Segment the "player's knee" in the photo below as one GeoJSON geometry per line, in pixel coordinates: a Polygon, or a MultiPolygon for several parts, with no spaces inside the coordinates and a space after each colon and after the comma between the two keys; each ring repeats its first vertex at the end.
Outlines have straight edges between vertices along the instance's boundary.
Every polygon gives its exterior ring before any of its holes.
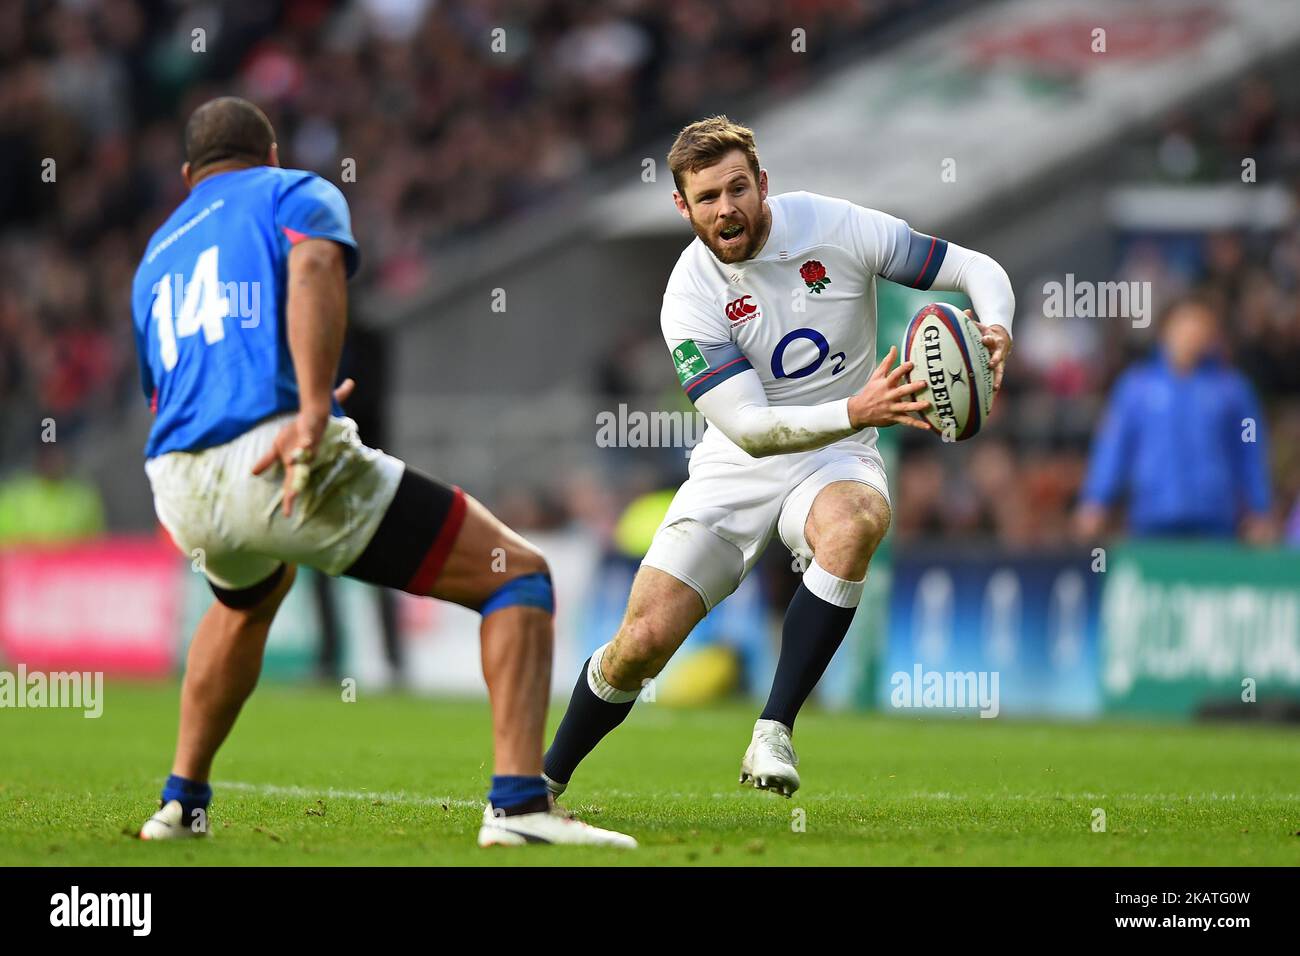
{"type": "Polygon", "coordinates": [[[656,677],[666,665],[676,647],[676,642],[662,632],[662,628],[648,617],[629,617],[623,623],[613,641],[606,650],[602,668],[607,680],[619,688],[635,687],[645,680],[656,677]]]}
{"type": "Polygon", "coordinates": [[[264,582],[241,591],[230,591],[213,587],[217,600],[216,606],[237,626],[244,626],[265,624],[274,618],[284,598],[294,583],[297,569],[295,565],[286,563],[264,582]]]}
{"type": "Polygon", "coordinates": [[[876,498],[857,505],[851,510],[846,522],[848,533],[862,556],[870,557],[879,546],[888,530],[890,523],[889,509],[876,498]]]}
{"type": "Polygon", "coordinates": [[[837,503],[832,513],[819,522],[820,530],[817,551],[819,558],[835,555],[839,563],[848,563],[863,570],[887,533],[890,523],[890,510],[879,495],[864,487],[864,493],[846,497],[837,503]]]}
{"type": "Polygon", "coordinates": [[[522,541],[511,546],[508,551],[501,549],[501,566],[495,569],[500,574],[497,585],[487,597],[480,608],[480,613],[485,616],[498,610],[516,606],[533,607],[554,614],[555,605],[554,592],[549,565],[542,553],[530,544],[522,541]]]}
{"type": "Polygon", "coordinates": [[[541,551],[527,541],[522,541],[512,547],[506,559],[507,573],[514,577],[529,575],[550,575],[549,564],[541,551]]]}

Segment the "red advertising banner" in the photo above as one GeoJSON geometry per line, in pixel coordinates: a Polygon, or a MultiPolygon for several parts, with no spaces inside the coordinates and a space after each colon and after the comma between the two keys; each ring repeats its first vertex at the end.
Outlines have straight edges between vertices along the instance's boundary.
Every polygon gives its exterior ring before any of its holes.
{"type": "Polygon", "coordinates": [[[31,670],[97,670],[125,676],[158,677],[174,674],[177,656],[181,594],[178,555],[169,543],[153,538],[116,538],[68,546],[0,549],[0,659],[9,664],[24,664],[31,670]]]}

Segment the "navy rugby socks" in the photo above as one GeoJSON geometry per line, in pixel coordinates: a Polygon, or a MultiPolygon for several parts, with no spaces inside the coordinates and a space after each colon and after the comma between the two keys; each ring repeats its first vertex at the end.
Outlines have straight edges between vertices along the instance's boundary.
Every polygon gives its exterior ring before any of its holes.
{"type": "Polygon", "coordinates": [[[577,766],[603,738],[626,718],[637,698],[639,692],[619,690],[605,681],[598,664],[604,651],[603,645],[584,664],[573,691],[569,705],[544,760],[545,774],[554,782],[567,784],[577,766]]]}
{"type": "Polygon", "coordinates": [[[790,603],[784,621],[781,647],[775,676],[769,697],[760,719],[776,720],[792,730],[798,712],[826,670],[845,636],[854,616],[865,585],[865,578],[857,582],[840,579],[821,568],[814,559],[790,603]]]}

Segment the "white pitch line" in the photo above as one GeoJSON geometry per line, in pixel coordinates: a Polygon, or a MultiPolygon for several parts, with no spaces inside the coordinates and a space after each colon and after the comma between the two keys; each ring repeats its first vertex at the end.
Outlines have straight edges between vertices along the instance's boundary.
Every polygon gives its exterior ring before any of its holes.
{"type": "Polygon", "coordinates": [[[483,809],[484,802],[447,798],[439,798],[407,793],[403,791],[392,792],[360,790],[345,790],[333,788],[315,788],[229,781],[213,783],[214,790],[223,788],[271,795],[313,799],[322,798],[373,802],[377,800],[387,803],[429,806],[483,809]]]}
{"type": "MultiPolygon", "coordinates": [[[[1057,799],[1071,801],[1090,801],[1102,799],[1144,802],[1154,801],[1199,802],[1242,801],[1300,801],[1300,794],[1273,794],[1265,795],[1229,792],[1175,793],[1099,793],[1095,792],[1026,794],[1022,793],[996,793],[958,794],[942,791],[914,791],[904,795],[903,799],[950,801],[1039,801],[1045,799],[1057,799]]],[[[458,799],[432,797],[400,791],[393,792],[310,787],[226,781],[214,783],[213,787],[270,795],[312,799],[322,798],[428,806],[482,809],[484,802],[458,799]]],[[[708,797],[726,799],[745,794],[749,788],[737,786],[736,791],[706,794],[658,791],[648,788],[642,792],[617,789],[601,791],[598,796],[618,799],[655,797],[672,799],[708,797]]],[[[826,799],[864,800],[863,793],[834,792],[808,795],[826,799]]]]}
{"type": "MultiPolygon", "coordinates": [[[[1142,802],[1167,801],[1213,802],[1300,801],[1300,793],[1260,794],[1228,792],[1195,792],[1183,793],[1137,792],[1106,793],[1094,792],[1000,793],[956,793],[944,791],[914,791],[903,794],[865,794],[861,792],[839,791],[809,792],[806,797],[826,800],[865,801],[876,799],[894,800],[901,799],[944,801],[1033,801],[1050,800],[1083,801],[1103,799],[1142,802]]],[[[657,790],[651,787],[644,790],[604,789],[591,797],[626,799],[686,799],[711,798],[715,800],[730,800],[738,797],[745,798],[754,789],[747,785],[738,785],[734,790],[704,793],[657,790]]]]}
{"type": "Polygon", "coordinates": [[[907,798],[938,800],[1039,800],[1047,799],[1084,800],[1110,799],[1136,801],[1240,801],[1244,802],[1264,800],[1273,801],[1297,801],[1300,795],[1294,794],[1253,794],[1228,792],[1178,793],[1098,793],[1094,792],[1025,794],[1014,793],[955,794],[947,792],[916,791],[908,794],[907,798]]]}

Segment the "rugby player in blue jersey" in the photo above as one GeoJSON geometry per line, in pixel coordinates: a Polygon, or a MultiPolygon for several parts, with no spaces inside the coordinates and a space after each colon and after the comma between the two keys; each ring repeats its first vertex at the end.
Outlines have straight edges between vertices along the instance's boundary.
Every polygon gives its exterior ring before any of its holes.
{"type": "Polygon", "coordinates": [[[347,204],[338,188],[310,172],[280,168],[274,130],[262,111],[241,98],[224,97],[199,106],[186,125],[183,176],[191,193],[151,238],[135,277],[132,306],[143,389],[156,414],[145,452],[157,515],[179,547],[199,563],[215,596],[191,642],[182,691],[178,745],[158,810],[140,830],[142,839],[187,838],[208,833],[211,763],[257,681],[268,631],[299,565],[461,604],[480,613],[482,659],[494,723],[494,773],[478,844],[554,843],[636,846],[631,837],[581,824],[554,806],[542,777],[542,736],[550,685],[554,604],[547,562],[537,550],[461,489],[437,481],[364,444],[339,405],[355,387],[351,379],[334,388],[346,324],[346,281],[359,265],[347,204]]]}

